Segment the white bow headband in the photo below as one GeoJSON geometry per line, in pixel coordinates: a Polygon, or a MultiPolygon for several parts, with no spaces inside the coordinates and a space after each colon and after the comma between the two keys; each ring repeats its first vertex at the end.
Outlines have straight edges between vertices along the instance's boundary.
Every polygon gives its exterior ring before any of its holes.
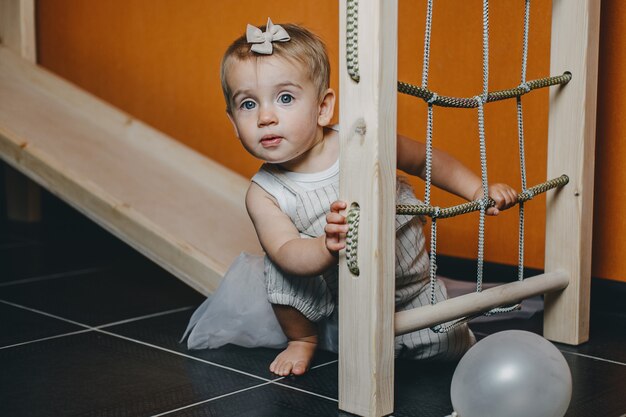
{"type": "Polygon", "coordinates": [[[272,54],[273,50],[272,42],[285,42],[290,40],[290,37],[286,31],[282,26],[273,24],[270,18],[268,19],[265,33],[258,28],[248,23],[246,31],[246,36],[247,42],[253,44],[251,50],[254,52],[267,55],[272,54]]]}

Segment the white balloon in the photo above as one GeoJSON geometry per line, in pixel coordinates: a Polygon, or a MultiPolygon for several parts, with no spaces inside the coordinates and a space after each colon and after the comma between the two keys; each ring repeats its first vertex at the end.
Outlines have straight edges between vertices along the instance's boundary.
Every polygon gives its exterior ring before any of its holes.
{"type": "Polygon", "coordinates": [[[457,366],[451,384],[451,393],[452,405],[458,417],[563,417],[567,410],[571,398],[572,386],[571,374],[565,358],[553,344],[542,337],[530,332],[515,330],[496,333],[485,338],[469,349],[457,366]]]}

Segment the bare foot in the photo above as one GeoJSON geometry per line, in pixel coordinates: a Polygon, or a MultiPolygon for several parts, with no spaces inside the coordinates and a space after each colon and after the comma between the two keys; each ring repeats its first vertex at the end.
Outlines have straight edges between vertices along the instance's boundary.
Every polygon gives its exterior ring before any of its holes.
{"type": "Polygon", "coordinates": [[[317,336],[313,336],[291,341],[290,341],[286,349],[280,353],[270,365],[270,371],[275,374],[281,376],[287,376],[291,374],[299,376],[307,372],[311,361],[314,355],[317,345],[317,336]]]}

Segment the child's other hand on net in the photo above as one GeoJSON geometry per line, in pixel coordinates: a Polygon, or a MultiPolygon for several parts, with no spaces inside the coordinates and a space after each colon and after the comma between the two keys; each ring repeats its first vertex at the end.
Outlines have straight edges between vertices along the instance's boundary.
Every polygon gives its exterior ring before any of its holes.
{"type": "MultiPolygon", "coordinates": [[[[513,206],[517,203],[517,192],[507,184],[501,183],[490,184],[488,188],[489,197],[495,201],[495,206],[490,207],[486,210],[486,214],[494,216],[498,215],[500,211],[505,210],[513,206]]],[[[482,187],[479,187],[474,194],[474,201],[483,197],[482,187]]]]}

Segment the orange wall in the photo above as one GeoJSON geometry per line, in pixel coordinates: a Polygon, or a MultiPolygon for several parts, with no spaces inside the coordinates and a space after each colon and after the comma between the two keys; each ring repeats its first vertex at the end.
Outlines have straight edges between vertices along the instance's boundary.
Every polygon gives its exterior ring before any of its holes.
{"type": "MultiPolygon", "coordinates": [[[[288,21],[304,24],[326,40],[333,68],[337,68],[338,42],[338,8],[336,0],[302,1],[274,0],[208,1],[200,0],[109,0],[105,2],[82,0],[39,0],[37,4],[37,27],[39,62],[44,66],[245,176],[251,176],[260,165],[241,148],[224,113],[224,104],[219,84],[219,60],[230,41],[243,32],[247,23],[263,24],[269,15],[275,23],[288,21]]],[[[621,186],[626,180],[617,165],[626,148],[619,139],[626,128],[617,111],[626,99],[612,91],[624,91],[625,77],[617,68],[624,61],[626,2],[604,1],[600,77],[594,235],[594,276],[626,281],[625,262],[620,255],[626,247],[626,221],[614,214],[625,198],[621,186]]],[[[435,3],[429,87],[443,95],[474,96],[481,88],[481,9],[479,0],[457,0],[435,3]]],[[[523,2],[492,2],[490,13],[491,19],[490,90],[507,88],[518,84],[520,75],[523,2]]],[[[514,101],[490,104],[487,108],[487,148],[490,180],[520,185],[514,101]]],[[[435,109],[435,146],[446,150],[477,171],[479,167],[476,110],[435,109]]],[[[525,97],[524,103],[528,180],[529,186],[545,181],[548,94],[544,89],[525,97]]],[[[420,84],[423,41],[424,0],[417,2],[400,2],[399,53],[399,79],[420,84]]],[[[512,264],[517,263],[517,220],[516,209],[488,219],[486,260],[512,264]]],[[[548,74],[550,11],[549,2],[534,2],[532,8],[528,80],[548,74]]],[[[475,259],[477,216],[440,221],[439,253],[475,259]]],[[[542,268],[543,260],[544,198],[536,198],[526,209],[526,266],[542,268]]],[[[400,96],[399,102],[398,131],[415,138],[423,139],[425,128],[425,105],[421,100],[400,96]]],[[[436,192],[432,201],[442,206],[458,203],[458,199],[436,192]]],[[[336,70],[330,83],[338,89],[336,70]]],[[[416,182],[419,196],[424,187],[416,182]]]]}
{"type": "Polygon", "coordinates": [[[623,164],[626,159],[626,121],[624,117],[626,106],[626,73],[623,68],[626,58],[626,1],[606,0],[602,2],[601,19],[597,124],[593,238],[593,270],[594,276],[626,281],[626,219],[621,213],[626,204],[626,171],[623,164]]]}

